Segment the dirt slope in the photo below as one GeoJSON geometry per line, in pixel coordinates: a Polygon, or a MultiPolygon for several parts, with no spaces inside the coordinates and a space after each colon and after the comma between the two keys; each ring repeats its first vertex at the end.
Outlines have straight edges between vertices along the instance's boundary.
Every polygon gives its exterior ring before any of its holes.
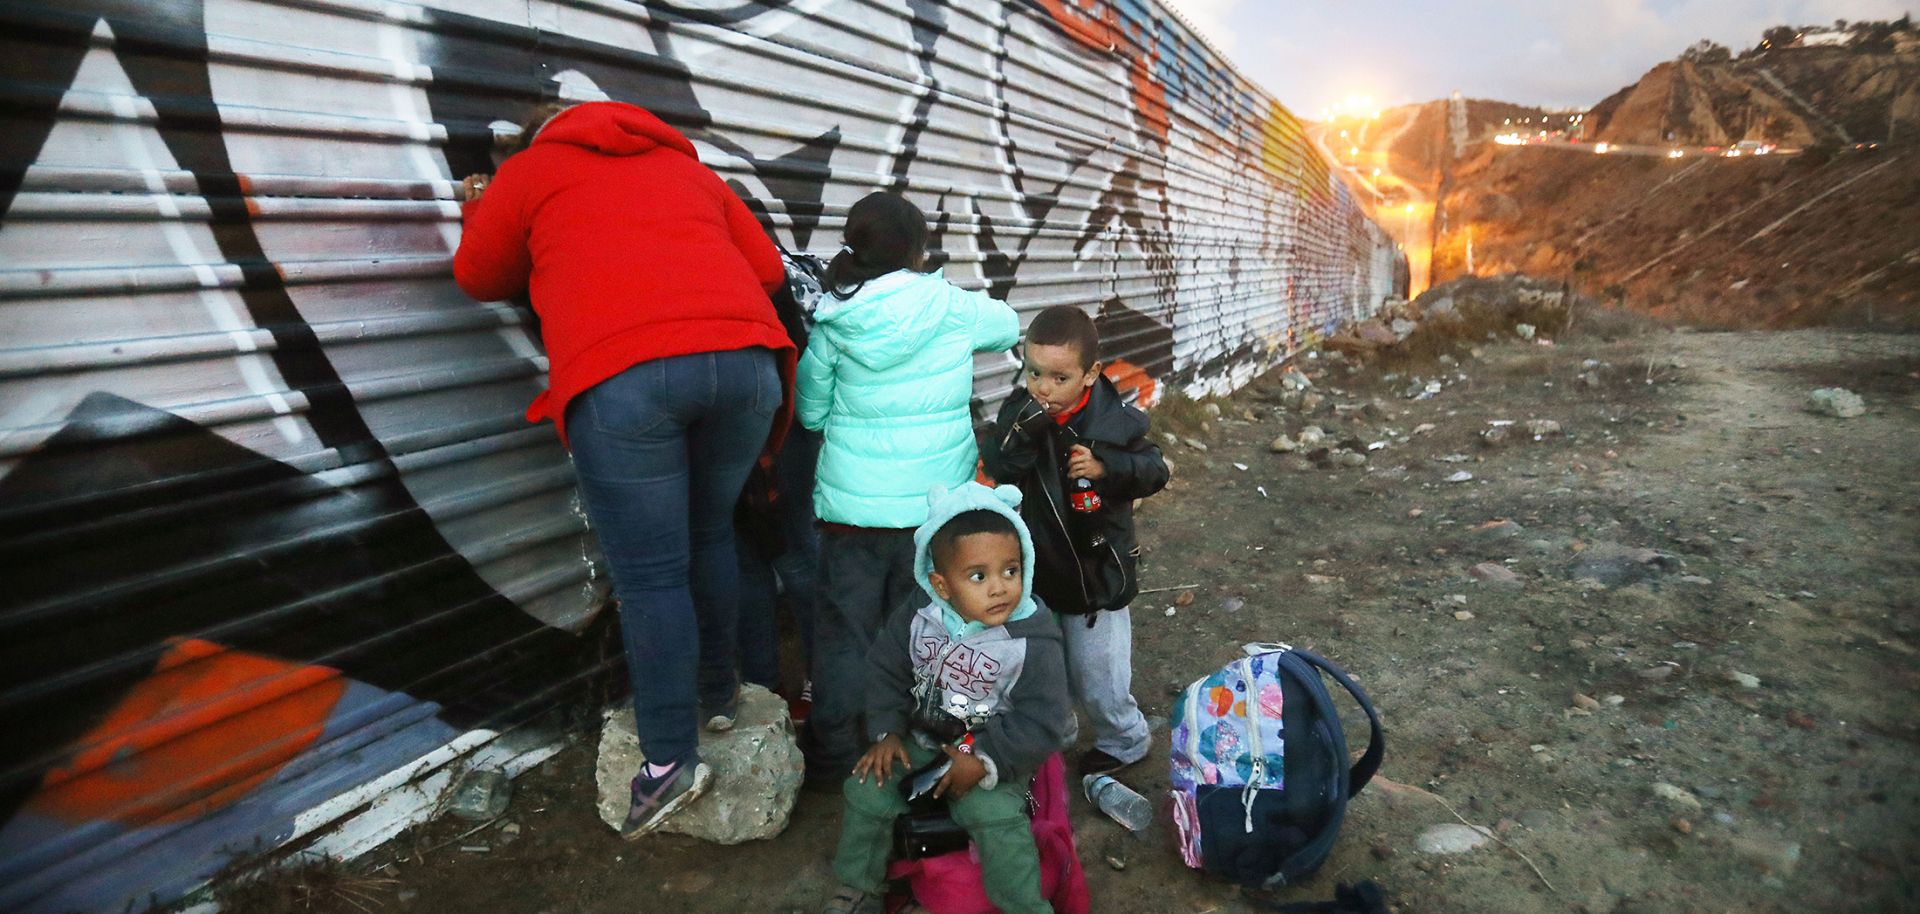
{"type": "Polygon", "coordinates": [[[1641,79],[1593,107],[1589,114],[1588,139],[1624,144],[1728,145],[1746,139],[1792,147],[1880,142],[1920,124],[1920,54],[1813,48],[1786,50],[1715,64],[1681,60],[1659,64],[1641,79]]]}
{"type": "Polygon", "coordinates": [[[1920,328],[1920,150],[1905,147],[1845,152],[1831,156],[1668,159],[1653,157],[1599,156],[1546,148],[1481,147],[1452,173],[1433,261],[1436,282],[1464,274],[1471,239],[1474,273],[1485,276],[1514,271],[1565,279],[1589,293],[1609,295],[1649,314],[1708,325],[1734,327],[1797,327],[1830,324],[1920,328]]]}

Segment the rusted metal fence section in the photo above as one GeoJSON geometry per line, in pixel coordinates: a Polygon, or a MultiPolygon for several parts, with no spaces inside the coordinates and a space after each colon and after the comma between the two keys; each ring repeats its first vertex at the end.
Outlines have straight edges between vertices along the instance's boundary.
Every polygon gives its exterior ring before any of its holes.
{"type": "MultiPolygon", "coordinates": [[[[434,792],[463,764],[528,765],[544,753],[524,725],[556,709],[589,707],[620,661],[605,645],[604,583],[563,449],[519,414],[543,383],[544,359],[524,303],[472,303],[450,281],[458,178],[494,169],[499,142],[541,101],[614,99],[644,104],[683,129],[788,250],[832,253],[849,203],[876,187],[907,192],[934,217],[934,261],[953,279],[1003,296],[1024,312],[1068,302],[1098,315],[1114,376],[1149,403],[1166,390],[1224,391],[1397,291],[1398,254],[1310,150],[1298,121],[1149,0],[742,0],[736,3],[603,0],[68,0],[0,4],[0,733],[0,911],[134,909],[179,897],[231,863],[301,837],[342,853],[372,845],[434,805],[434,792]]],[[[991,401],[1007,390],[1009,361],[982,358],[979,393],[991,401]]]]}

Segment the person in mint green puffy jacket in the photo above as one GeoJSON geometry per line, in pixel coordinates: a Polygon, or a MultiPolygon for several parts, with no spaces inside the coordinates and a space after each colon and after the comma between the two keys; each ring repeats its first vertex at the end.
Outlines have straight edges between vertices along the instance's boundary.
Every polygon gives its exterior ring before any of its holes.
{"type": "Polygon", "coordinates": [[[928,229],[924,213],[902,196],[878,191],[859,200],[849,211],[842,250],[829,265],[813,331],[798,368],[796,412],[803,426],[823,432],[813,503],[821,528],[815,644],[811,662],[814,691],[808,750],[809,781],[834,788],[848,775],[866,743],[859,721],[867,650],[887,615],[915,594],[913,530],[927,520],[926,492],[935,485],[953,488],[975,478],[977,457],[970,410],[975,352],[1008,350],[1019,340],[1019,319],[1011,307],[983,293],[959,289],[938,273],[922,273],[928,229]]]}

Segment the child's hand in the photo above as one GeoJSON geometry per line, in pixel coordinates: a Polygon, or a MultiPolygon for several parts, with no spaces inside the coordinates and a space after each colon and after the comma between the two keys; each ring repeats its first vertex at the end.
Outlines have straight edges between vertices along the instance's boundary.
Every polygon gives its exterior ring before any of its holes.
{"type": "Polygon", "coordinates": [[[460,188],[462,202],[473,202],[480,199],[491,179],[490,175],[477,173],[468,176],[462,180],[460,188]]]}
{"type": "Polygon", "coordinates": [[[936,784],[932,792],[935,797],[945,796],[954,799],[961,799],[986,777],[987,770],[983,762],[970,752],[964,752],[952,745],[946,745],[943,749],[951,761],[948,771],[936,784]]]}
{"type": "Polygon", "coordinates": [[[1070,477],[1097,480],[1104,478],[1106,474],[1104,464],[1095,457],[1089,448],[1083,445],[1074,445],[1070,450],[1067,470],[1070,477]]]}
{"type": "Polygon", "coordinates": [[[899,735],[889,734],[872,744],[855,765],[853,773],[863,785],[868,774],[874,775],[877,784],[884,784],[890,776],[895,760],[904,768],[909,765],[909,759],[899,735]]]}

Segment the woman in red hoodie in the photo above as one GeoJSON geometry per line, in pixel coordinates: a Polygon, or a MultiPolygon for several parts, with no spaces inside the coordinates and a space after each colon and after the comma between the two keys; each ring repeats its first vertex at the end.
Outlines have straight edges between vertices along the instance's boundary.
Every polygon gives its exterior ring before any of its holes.
{"type": "Polygon", "coordinates": [[[649,762],[634,779],[625,836],[644,835],[701,794],[712,775],[696,754],[700,720],[719,730],[731,725],[737,693],[732,652],[722,621],[737,612],[738,586],[731,512],[756,457],[777,445],[787,425],[794,350],[766,294],[785,280],[779,253],[744,204],[699,160],[690,141],[645,110],[622,102],[574,105],[551,117],[493,179],[469,178],[463,237],[454,258],[455,281],[473,298],[491,302],[530,292],[549,361],[549,386],[528,409],[529,421],[552,420],[571,451],[586,509],[601,542],[618,600],[640,745],[649,762]]]}

